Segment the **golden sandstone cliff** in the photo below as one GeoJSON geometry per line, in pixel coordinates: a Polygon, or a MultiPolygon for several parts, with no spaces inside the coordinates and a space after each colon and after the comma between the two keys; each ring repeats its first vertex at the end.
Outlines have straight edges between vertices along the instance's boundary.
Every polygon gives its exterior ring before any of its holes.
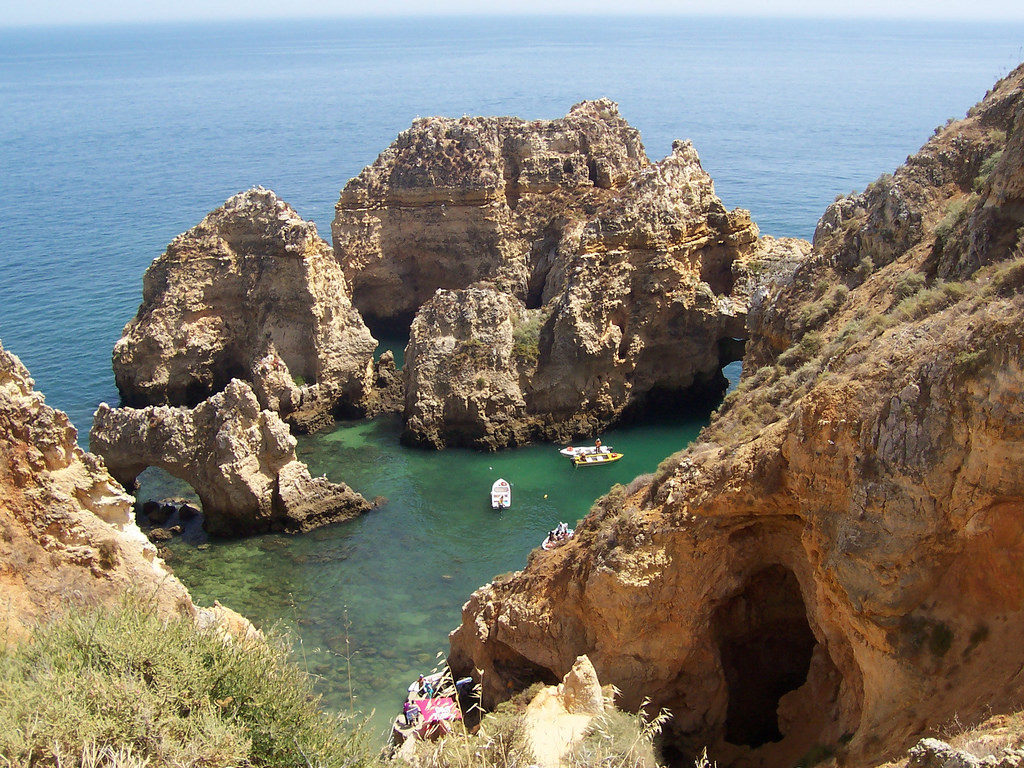
{"type": "Polygon", "coordinates": [[[612,101],[577,103],[564,119],[528,122],[507,117],[419,120],[341,193],[333,228],[335,251],[353,287],[353,301],[375,325],[402,325],[412,319],[405,369],[405,440],[435,447],[460,444],[493,449],[544,439],[563,440],[595,432],[661,400],[675,401],[722,389],[720,371],[742,333],[748,301],[756,286],[780,264],[799,261],[810,247],[801,241],[761,238],[747,211],[726,211],[690,143],[677,142],[668,158],[651,165],[634,130],[623,121],[612,101]]]}
{"type": "Polygon", "coordinates": [[[126,327],[113,352],[115,379],[123,400],[130,405],[193,405],[222,390],[233,377],[249,381],[264,407],[276,411],[302,431],[330,423],[337,410],[359,410],[366,406],[368,382],[373,372],[372,354],[377,344],[350,302],[346,281],[328,245],[318,235],[314,224],[303,220],[271,191],[256,188],[237,194],[192,229],[175,238],[147,270],[143,282],[143,300],[137,315],[126,327]]]}
{"type": "Polygon", "coordinates": [[[82,451],[76,444],[77,433],[65,414],[46,406],[43,396],[34,391],[32,379],[17,357],[0,347],[0,635],[17,637],[32,623],[70,608],[117,602],[132,592],[166,614],[196,612],[186,589],[163,565],[154,548],[135,524],[131,497],[112,479],[97,456],[82,451]]]}
{"type": "MultiPolygon", "coordinates": [[[[534,552],[525,570],[481,587],[464,607],[462,624],[452,635],[451,663],[458,670],[481,669],[485,700],[492,704],[535,680],[553,681],[586,653],[603,681],[620,687],[625,705],[636,707],[645,696],[673,711],[669,740],[682,754],[697,755],[705,744],[719,764],[765,766],[808,764],[832,755],[844,765],[867,765],[898,754],[922,735],[955,721],[965,724],[1024,705],[1020,638],[1024,629],[1024,462],[1024,128],[1024,66],[1002,80],[964,120],[943,126],[918,154],[860,195],[839,199],[821,219],[811,255],[778,284],[755,291],[746,325],[750,337],[742,381],[692,447],[664,462],[657,474],[613,490],[580,524],[575,538],[554,552],[534,552]]],[[[946,764],[929,746],[910,762],[920,766],[946,764]]]]}

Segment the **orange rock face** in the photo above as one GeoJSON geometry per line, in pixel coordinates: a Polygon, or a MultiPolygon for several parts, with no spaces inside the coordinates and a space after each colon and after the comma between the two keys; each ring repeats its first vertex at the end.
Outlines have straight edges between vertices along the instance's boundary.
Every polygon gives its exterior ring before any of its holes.
{"type": "Polygon", "coordinates": [[[31,623],[70,608],[101,603],[114,604],[128,594],[151,601],[156,610],[172,613],[193,613],[195,609],[185,588],[163,565],[154,548],[135,524],[131,497],[113,480],[97,457],[81,450],[76,443],[77,433],[65,414],[47,406],[20,361],[0,346],[0,604],[0,635],[18,637],[31,623]]]}
{"type": "Polygon", "coordinates": [[[704,745],[719,765],[784,766],[833,754],[845,765],[865,765],[896,754],[928,730],[957,719],[964,724],[1022,705],[1024,611],[1024,305],[1024,202],[1017,184],[1024,168],[1024,72],[1022,67],[1000,82],[965,120],[945,127],[907,164],[857,197],[840,200],[822,218],[811,257],[751,303],[743,380],[695,445],[665,462],[655,477],[612,492],[578,527],[573,541],[553,552],[534,552],[525,570],[479,589],[464,606],[462,625],[451,636],[454,669],[481,669],[485,698],[494,703],[531,682],[564,675],[578,655],[588,654],[601,680],[621,688],[623,704],[636,708],[645,696],[672,711],[671,740],[683,753],[698,754],[704,745]]]}

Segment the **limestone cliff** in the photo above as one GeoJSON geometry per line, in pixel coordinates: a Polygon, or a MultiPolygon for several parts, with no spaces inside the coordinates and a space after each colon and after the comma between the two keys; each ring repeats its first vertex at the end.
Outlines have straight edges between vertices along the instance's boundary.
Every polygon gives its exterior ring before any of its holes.
{"type": "Polygon", "coordinates": [[[255,394],[246,383],[233,379],[223,391],[192,408],[161,406],[112,409],[103,402],[97,410],[90,436],[90,449],[104,457],[113,475],[127,487],[134,487],[137,476],[148,466],[156,466],[191,484],[201,499],[205,530],[216,535],[242,535],[271,531],[298,532],[353,517],[371,508],[364,498],[345,485],[332,483],[323,478],[311,478],[306,465],[295,458],[296,442],[285,423],[272,411],[262,410],[255,394]]]}
{"type": "Polygon", "coordinates": [[[648,163],[638,132],[620,117],[616,104],[604,99],[576,104],[565,117],[548,121],[528,121],[508,117],[420,118],[342,191],[332,228],[335,251],[352,286],[354,303],[371,323],[407,326],[415,313],[439,288],[462,289],[481,279],[497,279],[504,289],[531,306],[541,305],[552,292],[546,281],[564,228],[570,223],[587,217],[648,163]]]}
{"type": "Polygon", "coordinates": [[[329,246],[318,236],[314,223],[303,220],[272,192],[259,187],[234,196],[189,231],[175,238],[144,275],[142,304],[113,350],[115,379],[124,402],[134,405],[156,404],[193,405],[224,388],[235,377],[250,381],[264,407],[276,411],[303,431],[329,423],[336,408],[357,408],[365,396],[376,343],[349,301],[347,284],[329,246]]]}
{"type": "Polygon", "coordinates": [[[195,611],[187,591],[165,567],[135,523],[131,498],[107,472],[101,460],[77,447],[77,432],[64,413],[48,407],[19,360],[0,346],[0,634],[18,636],[27,625],[70,607],[115,602],[132,591],[166,613],[195,611]]]}
{"type": "Polygon", "coordinates": [[[406,440],[436,446],[464,444],[493,449],[540,439],[565,440],[598,431],[659,399],[688,400],[708,391],[718,396],[724,385],[719,371],[738,337],[742,339],[748,303],[780,272],[788,271],[805,256],[810,245],[802,241],[761,238],[745,210],[726,211],[690,143],[677,142],[670,157],[637,173],[587,220],[566,225],[560,236],[547,303],[535,310],[503,291],[500,281],[476,284],[468,290],[440,291],[416,315],[406,356],[406,440]]]}
{"type": "Polygon", "coordinates": [[[554,552],[533,552],[525,570],[480,588],[464,607],[462,625],[453,633],[451,662],[456,670],[481,669],[486,704],[536,680],[554,680],[585,652],[602,679],[621,688],[625,705],[636,707],[644,695],[673,710],[672,739],[682,751],[697,755],[704,744],[719,765],[788,766],[834,754],[843,765],[866,765],[899,753],[926,731],[955,719],[965,724],[1021,705],[1024,661],[1018,641],[1024,629],[1024,542],[1020,525],[1024,511],[1024,213],[1024,67],[1005,77],[963,121],[947,124],[897,172],[829,208],[818,227],[813,254],[780,282],[752,292],[743,380],[693,447],[663,463],[656,476],[613,491],[580,523],[575,539],[554,552]]]}

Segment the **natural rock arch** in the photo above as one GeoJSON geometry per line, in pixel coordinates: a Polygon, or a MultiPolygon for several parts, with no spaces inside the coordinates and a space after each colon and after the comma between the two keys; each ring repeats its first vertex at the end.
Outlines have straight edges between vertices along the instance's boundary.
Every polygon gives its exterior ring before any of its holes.
{"type": "Polygon", "coordinates": [[[140,409],[124,408],[112,409],[103,402],[97,411],[90,437],[91,450],[103,456],[113,476],[131,489],[141,471],[153,465],[188,483],[201,498],[206,531],[220,535],[242,535],[276,530],[294,532],[353,517],[371,507],[363,497],[345,485],[310,476],[306,465],[295,458],[296,442],[285,423],[272,411],[261,410],[256,396],[247,383],[233,379],[223,391],[193,408],[156,406],[140,409]]]}

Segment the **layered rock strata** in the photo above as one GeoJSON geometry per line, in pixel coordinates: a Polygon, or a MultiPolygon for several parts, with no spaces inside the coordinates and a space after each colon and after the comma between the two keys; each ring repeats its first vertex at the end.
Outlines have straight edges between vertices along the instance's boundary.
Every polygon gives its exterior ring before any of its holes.
{"type": "Polygon", "coordinates": [[[604,99],[576,104],[564,118],[547,121],[528,121],[508,117],[420,118],[342,190],[332,227],[335,252],[352,286],[355,304],[371,324],[408,326],[414,314],[439,289],[462,289],[481,279],[497,279],[505,290],[531,306],[542,304],[554,293],[548,279],[563,231],[570,223],[587,217],[648,164],[638,132],[622,119],[614,102],[604,99]]]}
{"type": "Polygon", "coordinates": [[[664,463],[657,475],[606,496],[578,527],[575,538],[556,551],[532,553],[525,570],[487,585],[473,594],[451,639],[454,670],[481,669],[486,706],[531,683],[562,675],[580,654],[588,654],[602,680],[620,688],[625,705],[636,708],[644,696],[672,710],[671,737],[679,748],[696,756],[704,745],[719,765],[786,766],[833,754],[844,765],[866,765],[900,753],[929,729],[1021,707],[1021,634],[1024,630],[1024,544],[1019,525],[1024,513],[1024,220],[1024,67],[1002,80],[964,120],[945,126],[904,166],[860,195],[836,202],[819,223],[814,252],[787,279],[755,295],[749,320],[751,339],[742,380],[695,445],[664,463]]]}
{"type": "Polygon", "coordinates": [[[204,529],[213,534],[231,536],[274,531],[297,532],[354,517],[371,508],[367,500],[345,485],[311,477],[305,464],[295,458],[296,443],[287,426],[273,411],[263,410],[250,385],[233,379],[224,390],[191,409],[183,407],[111,408],[103,402],[97,410],[90,436],[90,449],[103,456],[112,473],[125,487],[134,487],[137,476],[147,467],[156,466],[189,483],[201,499],[204,529]]]}
{"type": "Polygon", "coordinates": [[[304,432],[328,424],[338,408],[358,408],[365,397],[376,342],[349,301],[348,286],[329,246],[317,234],[316,228],[270,191],[258,187],[232,197],[193,228],[173,240],[163,254],[147,270],[143,280],[143,300],[137,315],[126,327],[113,352],[115,379],[124,402],[135,406],[151,404],[192,405],[223,389],[233,377],[249,381],[264,407],[276,411],[304,432]]]}
{"type": "Polygon", "coordinates": [[[195,612],[187,591],[162,563],[153,547],[135,524],[131,498],[109,474],[99,458],[77,447],[77,432],[65,414],[47,406],[42,395],[35,391],[29,374],[17,357],[0,347],[0,636],[18,638],[30,624],[71,607],[115,603],[132,593],[166,614],[195,612]]]}
{"type": "Polygon", "coordinates": [[[690,143],[677,142],[670,157],[641,171],[586,222],[566,227],[561,236],[559,290],[540,308],[532,310],[495,280],[455,291],[439,290],[416,316],[406,357],[406,440],[441,447],[458,443],[493,449],[540,439],[562,440],[593,433],[661,399],[691,399],[704,391],[719,396],[724,386],[719,370],[737,339],[745,337],[745,317],[750,300],[806,256],[809,243],[760,237],[746,210],[726,211],[690,143]]]}

